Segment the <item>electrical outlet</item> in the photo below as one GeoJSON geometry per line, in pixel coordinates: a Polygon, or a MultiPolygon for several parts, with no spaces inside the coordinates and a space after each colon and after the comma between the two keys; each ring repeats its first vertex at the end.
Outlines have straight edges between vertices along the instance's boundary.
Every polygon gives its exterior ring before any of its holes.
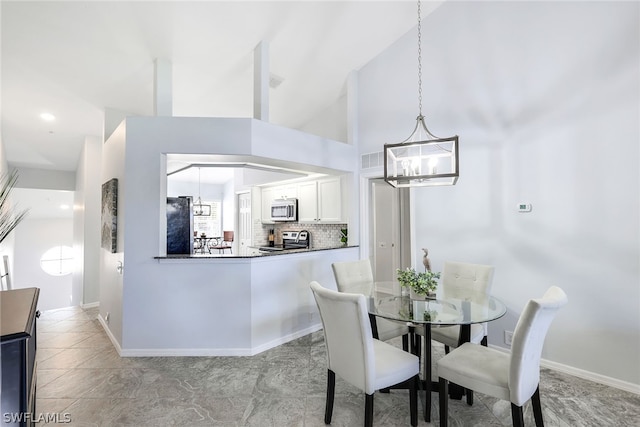
{"type": "Polygon", "coordinates": [[[511,346],[512,342],[513,331],[510,331],[504,330],[504,343],[509,346],[511,346]]]}

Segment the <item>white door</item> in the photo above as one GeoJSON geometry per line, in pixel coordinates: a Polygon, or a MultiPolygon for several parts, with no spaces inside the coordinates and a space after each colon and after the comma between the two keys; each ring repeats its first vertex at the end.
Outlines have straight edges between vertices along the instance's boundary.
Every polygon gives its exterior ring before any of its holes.
{"type": "Polygon", "coordinates": [[[408,225],[406,221],[408,210],[408,192],[402,194],[402,190],[396,189],[381,179],[372,179],[370,189],[370,215],[371,233],[373,246],[372,259],[372,265],[375,281],[379,283],[378,290],[395,294],[401,292],[397,283],[397,269],[403,269],[411,265],[401,265],[411,261],[407,255],[410,251],[410,239],[408,235],[408,225]],[[407,206],[403,206],[406,202],[407,206]]]}
{"type": "Polygon", "coordinates": [[[238,251],[239,255],[248,255],[248,253],[252,244],[252,227],[251,204],[251,197],[250,193],[242,193],[238,195],[238,234],[237,238],[238,244],[238,251]]]}

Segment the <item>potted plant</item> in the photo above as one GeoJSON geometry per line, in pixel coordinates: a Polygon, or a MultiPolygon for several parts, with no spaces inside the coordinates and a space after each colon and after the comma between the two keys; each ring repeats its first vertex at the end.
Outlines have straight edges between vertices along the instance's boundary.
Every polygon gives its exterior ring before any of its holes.
{"type": "Polygon", "coordinates": [[[340,229],[340,233],[341,235],[340,240],[343,245],[343,246],[347,246],[348,240],[348,229],[346,228],[342,228],[340,229]]]}
{"type": "Polygon", "coordinates": [[[17,181],[17,173],[14,171],[9,174],[3,174],[0,178],[0,243],[2,243],[5,239],[24,218],[27,214],[27,210],[16,212],[11,204],[9,197],[17,181]]]}
{"type": "Polygon", "coordinates": [[[412,268],[406,268],[405,270],[397,269],[398,274],[397,278],[401,286],[409,288],[412,299],[422,298],[435,296],[435,292],[438,285],[438,280],[440,277],[440,272],[433,272],[428,270],[424,272],[416,272],[416,270],[412,268]]]}

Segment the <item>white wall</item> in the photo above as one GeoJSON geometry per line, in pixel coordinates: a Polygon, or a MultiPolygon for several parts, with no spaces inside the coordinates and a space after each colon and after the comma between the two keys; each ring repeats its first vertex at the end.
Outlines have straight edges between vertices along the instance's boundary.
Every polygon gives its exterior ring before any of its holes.
{"type": "Polygon", "coordinates": [[[236,209],[235,184],[232,179],[226,183],[224,187],[224,194],[222,202],[222,227],[223,231],[235,231],[236,213],[236,209]]]}
{"type": "MultiPolygon", "coordinates": [[[[122,342],[123,336],[123,318],[124,306],[123,285],[124,277],[127,273],[127,266],[124,265],[123,275],[118,273],[118,263],[124,263],[123,253],[125,244],[126,226],[126,205],[123,198],[126,193],[127,183],[125,172],[125,126],[123,122],[111,135],[102,147],[102,157],[100,181],[101,185],[113,178],[118,178],[117,215],[117,252],[113,253],[103,248],[99,248],[100,268],[100,314],[101,318],[108,321],[109,332],[117,342],[122,342]]],[[[154,211],[149,211],[145,205],[130,208],[142,218],[146,218],[159,210],[157,205],[154,211]]],[[[157,174],[158,186],[160,182],[160,174],[157,174]]],[[[145,237],[135,236],[139,238],[145,237]]]]}
{"type": "MultiPolygon", "coordinates": [[[[14,234],[16,233],[11,233],[0,245],[0,261],[4,255],[7,255],[9,260],[9,266],[10,274],[14,273],[13,272],[14,250],[14,234]]],[[[2,132],[0,132],[0,175],[9,173],[9,169],[8,164],[6,160],[6,156],[4,146],[2,139],[2,132]]],[[[7,283],[3,280],[1,284],[0,289],[5,289],[7,283]]],[[[3,274],[5,273],[3,270],[3,274]]]]}
{"type": "Polygon", "coordinates": [[[197,182],[193,182],[181,181],[173,179],[172,180],[170,175],[167,180],[167,197],[192,196],[194,201],[196,200],[199,194],[203,201],[223,200],[224,186],[216,184],[208,184],[202,183],[199,190],[197,182]]]}
{"type": "Polygon", "coordinates": [[[77,258],[77,269],[73,274],[73,291],[74,299],[70,305],[89,304],[99,303],[100,297],[99,281],[100,267],[99,259],[100,255],[101,193],[100,171],[102,142],[96,137],[86,137],[79,161],[76,176],[76,185],[74,195],[74,211],[73,244],[74,252],[77,258]]]}
{"type": "MultiPolygon", "coordinates": [[[[428,247],[433,268],[440,271],[445,259],[496,265],[493,293],[508,304],[509,314],[490,326],[490,343],[502,346],[502,329],[511,329],[528,298],[541,296],[550,284],[561,286],[569,295],[569,305],[559,313],[547,337],[543,359],[636,385],[640,384],[639,189],[639,6],[638,2],[447,2],[424,20],[422,44],[423,72],[423,113],[432,132],[439,136],[460,135],[460,180],[455,187],[413,189],[414,266],[420,265],[420,247],[428,247]],[[532,213],[517,213],[517,202],[533,203],[532,213]]],[[[417,112],[416,32],[411,32],[359,71],[360,153],[381,151],[384,143],[403,141],[411,132],[417,112]]]]}
{"type": "Polygon", "coordinates": [[[47,310],[61,308],[70,306],[73,299],[72,290],[72,278],[71,274],[63,276],[52,276],[44,272],[40,267],[40,259],[47,250],[57,246],[65,246],[72,247],[73,241],[72,237],[73,219],[30,219],[26,218],[14,229],[15,237],[15,254],[12,283],[14,289],[33,287],[40,287],[40,293],[38,309],[47,310]]]}
{"type": "Polygon", "coordinates": [[[21,168],[17,168],[19,172],[19,180],[16,184],[16,188],[31,188],[74,191],[75,187],[75,176],[74,172],[66,171],[61,171],[45,169],[21,168]]]}
{"type": "Polygon", "coordinates": [[[323,111],[315,115],[312,120],[300,127],[300,129],[311,134],[324,136],[337,141],[345,142],[348,140],[347,131],[347,97],[346,94],[337,99],[339,100],[323,111]]]}

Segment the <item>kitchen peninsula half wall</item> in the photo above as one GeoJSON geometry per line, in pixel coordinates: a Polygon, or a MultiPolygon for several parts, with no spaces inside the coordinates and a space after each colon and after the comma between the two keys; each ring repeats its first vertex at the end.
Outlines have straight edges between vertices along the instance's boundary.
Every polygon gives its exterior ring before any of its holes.
{"type": "Polygon", "coordinates": [[[298,252],[274,256],[197,258],[193,257],[156,259],[157,266],[161,271],[162,280],[155,284],[160,292],[156,295],[148,295],[149,304],[130,313],[130,321],[139,324],[154,324],[153,328],[134,330],[128,338],[137,345],[122,348],[111,334],[104,319],[99,318],[121,356],[251,356],[321,329],[321,321],[309,285],[312,280],[317,280],[325,286],[336,289],[331,266],[333,262],[358,260],[359,247],[345,248],[298,252]],[[157,300],[171,294],[171,303],[165,299],[161,306],[157,300]]]}

